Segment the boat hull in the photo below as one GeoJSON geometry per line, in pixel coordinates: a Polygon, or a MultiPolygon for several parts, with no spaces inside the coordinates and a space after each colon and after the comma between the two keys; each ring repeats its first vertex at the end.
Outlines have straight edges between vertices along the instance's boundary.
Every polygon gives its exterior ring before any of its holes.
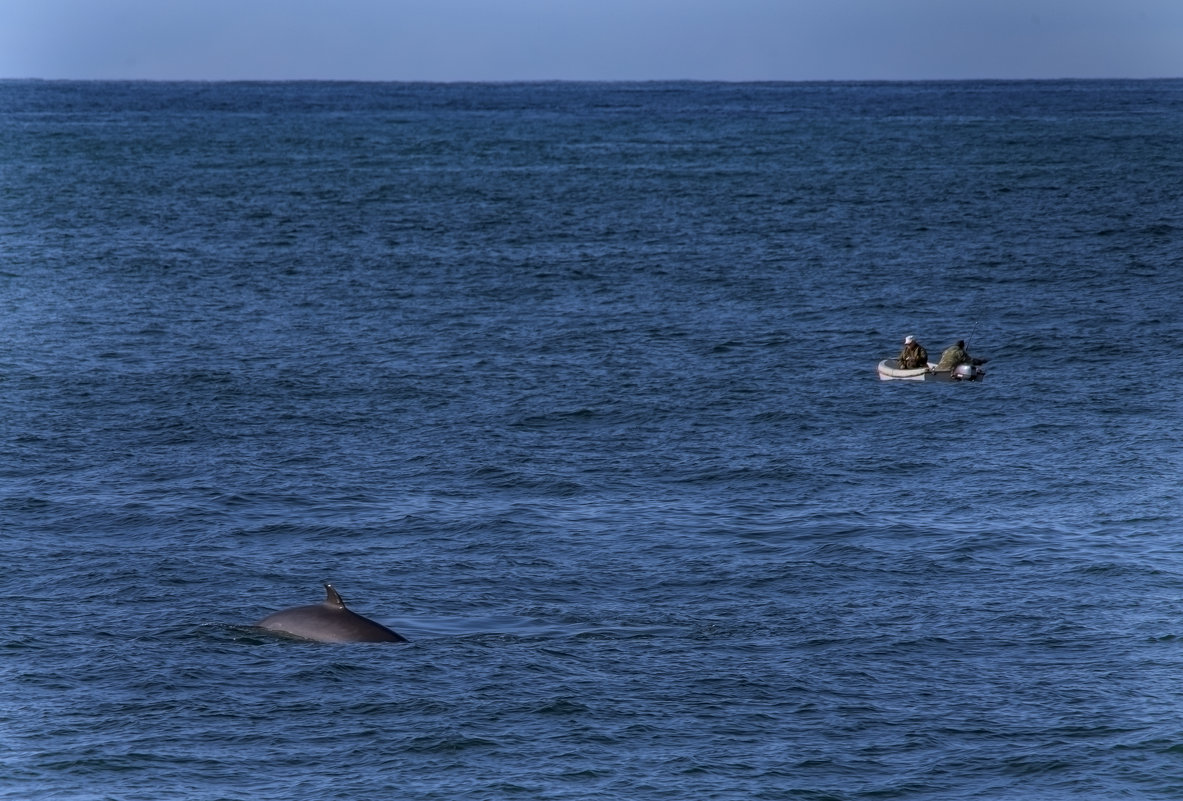
{"type": "Polygon", "coordinates": [[[904,369],[897,367],[897,361],[893,359],[884,359],[878,363],[877,373],[880,380],[933,381],[960,381],[967,380],[972,381],[981,380],[985,373],[974,366],[971,371],[969,376],[958,376],[952,370],[937,371],[933,363],[924,368],[904,369]]]}
{"type": "Polygon", "coordinates": [[[898,368],[896,360],[886,359],[879,362],[877,369],[878,376],[882,380],[906,380],[913,381],[932,380],[927,377],[932,374],[928,367],[909,369],[898,368]]]}

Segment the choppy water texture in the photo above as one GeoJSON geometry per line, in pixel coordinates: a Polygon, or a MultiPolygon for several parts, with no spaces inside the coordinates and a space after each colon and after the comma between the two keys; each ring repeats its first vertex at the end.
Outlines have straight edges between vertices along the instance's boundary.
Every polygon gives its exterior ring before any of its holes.
{"type": "Polygon", "coordinates": [[[762,85],[0,84],[0,434],[0,589],[0,797],[7,799],[865,799],[1178,798],[1183,792],[1183,624],[1178,376],[1183,335],[1183,82],[762,85]],[[412,644],[332,646],[279,639],[249,626],[274,609],[317,601],[331,580],[355,609],[410,637],[412,644]],[[960,336],[990,362],[986,382],[970,386],[878,382],[873,367],[911,332],[934,354],[960,336]]]}

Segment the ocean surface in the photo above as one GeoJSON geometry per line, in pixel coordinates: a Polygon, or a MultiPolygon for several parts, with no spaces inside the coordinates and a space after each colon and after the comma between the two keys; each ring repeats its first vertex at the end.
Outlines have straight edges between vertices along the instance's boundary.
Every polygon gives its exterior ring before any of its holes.
{"type": "Polygon", "coordinates": [[[15,801],[742,799],[1176,799],[1183,796],[1183,318],[1183,80],[1131,82],[727,84],[0,83],[0,798],[15,801]],[[355,610],[408,636],[410,644],[326,644],[279,638],[251,625],[277,609],[320,601],[330,581],[355,610]],[[982,383],[879,382],[874,370],[913,333],[935,357],[959,337],[989,363],[982,383]]]}

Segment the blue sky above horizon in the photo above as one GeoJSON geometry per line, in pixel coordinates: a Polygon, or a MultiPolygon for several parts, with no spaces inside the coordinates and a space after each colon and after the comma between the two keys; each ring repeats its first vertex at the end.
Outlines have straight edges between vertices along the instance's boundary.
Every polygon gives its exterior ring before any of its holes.
{"type": "Polygon", "coordinates": [[[585,80],[847,80],[1125,78],[1183,77],[1183,0],[406,0],[0,0],[0,78],[193,80],[286,79],[448,81],[585,80]]]}

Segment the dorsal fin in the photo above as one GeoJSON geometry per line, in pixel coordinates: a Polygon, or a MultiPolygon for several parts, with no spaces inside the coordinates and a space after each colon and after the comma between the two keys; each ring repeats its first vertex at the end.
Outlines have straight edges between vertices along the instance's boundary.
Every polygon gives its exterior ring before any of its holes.
{"type": "Polygon", "coordinates": [[[326,593],[325,604],[342,608],[345,608],[345,604],[338,592],[334,589],[332,585],[326,583],[325,585],[326,593]]]}

